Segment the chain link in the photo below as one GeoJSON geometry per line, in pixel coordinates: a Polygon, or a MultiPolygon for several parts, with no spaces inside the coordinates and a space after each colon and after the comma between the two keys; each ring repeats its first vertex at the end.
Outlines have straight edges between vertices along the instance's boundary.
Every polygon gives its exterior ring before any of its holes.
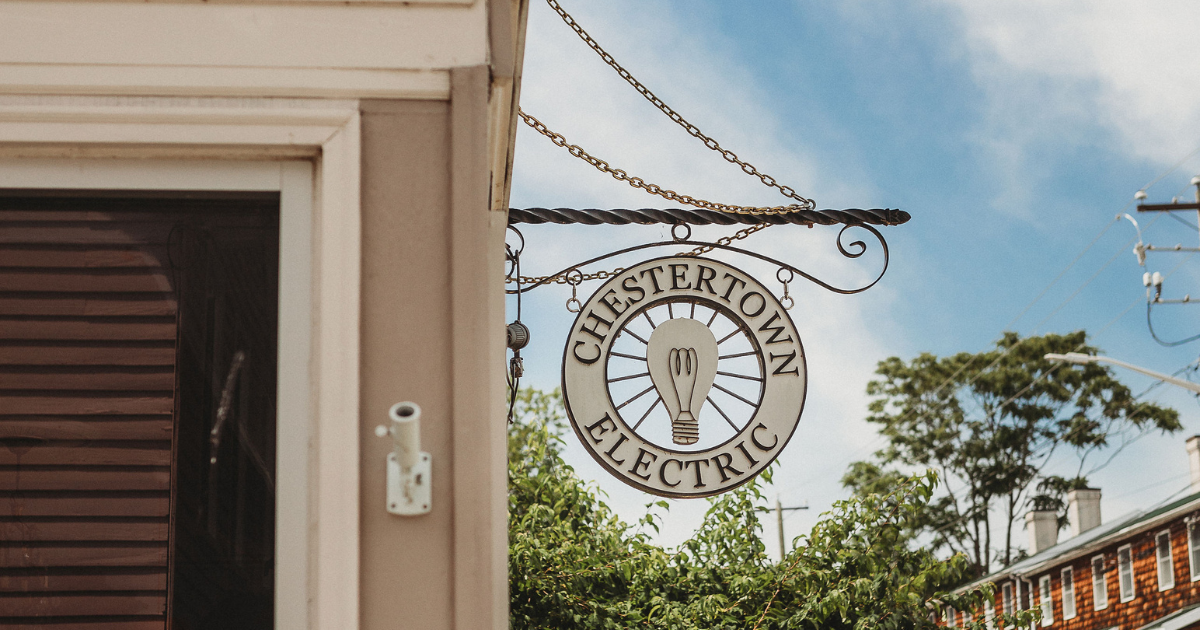
{"type": "MultiPolygon", "coordinates": [[[[717,211],[747,214],[774,214],[815,209],[815,202],[800,195],[791,187],[779,184],[774,178],[760,171],[753,165],[741,159],[732,151],[724,148],[714,139],[706,135],[642,84],[594,40],[562,7],[557,0],[547,0],[548,4],[575,33],[615,71],[648,101],[695,138],[702,141],[706,147],[720,154],[728,162],[738,165],[745,174],[757,177],[765,185],[776,189],[785,196],[800,203],[787,206],[756,208],[703,202],[707,205],[696,204],[692,198],[676,194],[672,191],[664,191],[676,196],[659,195],[670,199],[717,211]]],[[[572,144],[570,148],[572,155],[583,158],[599,168],[597,161],[572,144]]],[[[629,179],[637,179],[638,184],[645,184],[638,178],[623,178],[630,184],[656,194],[661,194],[647,187],[652,185],[638,185],[629,179]]],[[[544,126],[538,131],[553,139],[547,132],[544,126]]],[[[600,169],[616,177],[614,170],[600,169]]],[[[526,123],[539,129],[526,119],[526,123]]],[[[554,142],[560,146],[566,146],[565,141],[561,144],[554,142]]]]}
{"type": "MultiPolygon", "coordinates": [[[[558,284],[572,284],[565,278],[569,270],[554,276],[520,276],[520,283],[525,284],[535,284],[548,281],[548,282],[558,284]]],[[[611,271],[606,271],[602,270],[591,274],[581,274],[581,282],[593,280],[603,280],[617,275],[623,272],[625,268],[618,267],[611,271]]],[[[514,278],[509,278],[510,281],[514,281],[514,278]]]]}
{"type": "MultiPolygon", "coordinates": [[[[593,280],[604,280],[618,275],[623,272],[626,268],[618,267],[610,271],[601,270],[590,274],[585,274],[575,269],[570,269],[554,276],[530,276],[508,277],[507,281],[515,283],[518,279],[521,284],[536,284],[544,282],[556,284],[570,284],[577,285],[581,282],[593,280]],[[580,274],[576,278],[577,282],[568,281],[567,276],[573,272],[580,274]]],[[[734,235],[720,238],[715,242],[721,245],[730,245],[733,241],[743,239],[756,232],[768,227],[772,224],[757,224],[738,231],[734,235]]],[[[698,256],[713,250],[715,246],[709,245],[697,246],[691,251],[679,254],[679,256],[698,256]]]]}
{"type": "MultiPolygon", "coordinates": [[[[756,232],[766,228],[771,224],[757,224],[740,230],[733,235],[719,238],[716,243],[720,245],[730,245],[733,241],[743,239],[756,232]]],[[[713,250],[714,245],[703,245],[687,253],[679,254],[682,256],[698,256],[713,250]]]]}
{"type": "Polygon", "coordinates": [[[718,212],[749,215],[759,215],[782,214],[810,210],[814,205],[808,200],[807,205],[795,204],[784,206],[760,207],[742,206],[713,202],[679,193],[645,181],[641,177],[631,176],[624,170],[610,166],[606,161],[593,156],[577,145],[570,144],[562,135],[549,129],[545,124],[522,110],[518,110],[518,114],[526,124],[550,140],[556,145],[567,149],[570,154],[587,162],[602,172],[610,175],[619,181],[626,182],[631,186],[672,201],[718,212]]]}
{"type": "MultiPolygon", "coordinates": [[[[524,123],[553,142],[556,146],[567,149],[571,155],[587,162],[600,171],[633,187],[675,202],[718,212],[749,215],[782,214],[815,209],[815,203],[810,199],[800,196],[791,187],[779,184],[773,177],[761,172],[751,164],[742,160],[733,152],[720,146],[718,142],[699,130],[638,81],[593,39],[561,6],[556,0],[546,0],[551,7],[578,36],[624,79],[662,112],[709,148],[719,153],[728,161],[739,166],[746,174],[758,177],[763,184],[776,189],[785,196],[800,203],[783,206],[757,207],[718,203],[682,194],[628,174],[625,170],[613,167],[607,162],[588,153],[580,146],[571,144],[560,134],[550,129],[538,119],[518,109],[518,114],[524,123]]],[[[603,270],[587,274],[572,269],[553,276],[530,276],[508,277],[507,281],[533,284],[548,283],[577,285],[585,281],[608,279],[623,272],[625,268],[618,267],[610,271],[603,270]]],[[[767,222],[745,228],[730,236],[718,239],[717,244],[726,245],[770,226],[767,222]]],[[[714,245],[703,245],[679,256],[698,256],[713,250],[714,245]]]]}

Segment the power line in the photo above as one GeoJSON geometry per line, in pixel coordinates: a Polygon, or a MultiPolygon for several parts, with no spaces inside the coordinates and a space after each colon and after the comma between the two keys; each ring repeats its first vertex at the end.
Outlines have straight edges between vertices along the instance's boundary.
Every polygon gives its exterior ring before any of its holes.
{"type": "Polygon", "coordinates": [[[1200,153],[1200,146],[1197,146],[1196,148],[1181,159],[1168,169],[1152,180],[1140,189],[1143,192],[1153,186],[1180,167],[1190,159],[1200,153]]]}
{"type": "MultiPolygon", "coordinates": [[[[838,466],[829,468],[825,474],[814,478],[817,480],[823,480],[829,477],[829,473],[838,474],[844,474],[844,466],[861,456],[864,452],[872,450],[875,446],[886,439],[886,436],[877,433],[875,437],[868,443],[852,452],[848,457],[844,458],[838,466]]],[[[1132,309],[1142,302],[1142,298],[1140,297],[1133,301],[1124,309],[1094,333],[1094,337],[1102,334],[1114,325],[1118,321],[1128,314],[1132,309]]],[[[1020,392],[1002,403],[997,409],[1001,409],[1030,388],[1039,381],[1047,376],[1061,365],[1060,364],[1045,372],[1027,386],[1020,392]]],[[[800,489],[794,487],[793,489],[781,490],[781,492],[786,493],[800,489]]],[[[1172,270],[1164,277],[1168,277],[1178,269],[1178,264],[1176,268],[1172,270]]],[[[1134,398],[1135,401],[1147,392],[1144,393],[1134,398]]],[[[1082,347],[1083,343],[1075,349],[1077,350],[1082,347]]],[[[1017,344],[1015,344],[1008,349],[1015,348],[1017,344]]],[[[1187,367],[1181,369],[1177,374],[1187,367]]],[[[995,362],[991,365],[994,366],[995,362]]]]}
{"type": "MultiPolygon", "coordinates": [[[[1106,224],[1081,252],[1064,267],[1002,330],[1007,330],[1028,313],[1031,308],[1044,297],[1055,284],[1061,279],[1096,245],[1115,223],[1119,222],[1122,214],[1135,202],[1130,199],[1116,214],[1115,218],[1106,224]]],[[[1105,269],[1137,238],[1125,244],[1090,278],[1035,326],[1034,333],[1071,301],[1105,269]]],[[[838,471],[863,453],[872,449],[886,437],[878,433],[875,438],[855,451],[835,468],[827,469],[826,473],[813,479],[820,480],[828,478],[830,472],[836,475],[845,474],[838,471]]],[[[1176,170],[1194,156],[1200,153],[1199,146],[1142,187],[1141,191],[1147,190],[1176,170]]],[[[931,393],[935,395],[953,381],[975,361],[973,357],[939,384],[931,393]]],[[[968,384],[973,382],[1021,343],[1024,339],[1009,348],[993,363],[976,374],[968,384]]],[[[1140,298],[1102,328],[1101,332],[1106,330],[1127,314],[1140,300],[1140,298]]],[[[1156,222],[1159,216],[1147,224],[1147,229],[1156,222]]],[[[995,339],[993,344],[1004,338],[1002,334],[995,339]]],[[[905,419],[918,411],[914,410],[907,413],[905,419]]],[[[793,490],[780,490],[785,493],[793,490]]]]}
{"type": "MultiPolygon", "coordinates": [[[[1151,318],[1152,302],[1147,301],[1146,315],[1147,325],[1153,339],[1162,346],[1169,347],[1175,347],[1187,344],[1200,339],[1200,334],[1195,335],[1184,339],[1171,342],[1164,341],[1159,338],[1153,327],[1151,318]]],[[[1178,270],[1182,265],[1193,257],[1194,253],[1184,258],[1162,278],[1167,279],[1178,270]]]]}
{"type": "MultiPolygon", "coordinates": [[[[995,414],[1029,390],[1037,383],[1047,377],[1065,364],[1060,362],[1054,365],[1051,369],[1044,372],[1018,392],[1001,403],[992,413],[995,414]]],[[[1140,297],[1133,302],[1120,313],[1106,324],[1095,334],[1099,335],[1105,331],[1126,315],[1129,311],[1141,301],[1140,297]]],[[[1163,383],[1159,381],[1140,394],[1134,397],[1131,402],[1135,402],[1163,383]]],[[[1196,361],[1193,361],[1176,371],[1172,376],[1180,374],[1196,361]]],[[[1139,414],[1141,410],[1137,410],[1132,414],[1127,417],[1132,418],[1139,414]]],[[[1081,342],[1075,349],[1076,352],[1086,344],[1081,342]]],[[[1168,276],[1176,271],[1182,262],[1169,272],[1168,276]]]]}
{"type": "MultiPolygon", "coordinates": [[[[1052,318],[1074,299],[1120,256],[1138,237],[1134,237],[1121,246],[1101,267],[1069,296],[1061,302],[1035,326],[1029,335],[1007,348],[990,364],[978,372],[965,386],[971,385],[981,376],[996,365],[1021,344],[1033,337],[1041,330],[1042,326],[1052,318]]],[[[1044,373],[1036,380],[1019,393],[1000,406],[1002,407],[1051,373],[1053,369],[1044,373]]],[[[1101,330],[1105,330],[1128,311],[1127,309],[1101,330]]],[[[1162,217],[1158,216],[1147,224],[1147,229],[1162,217]]],[[[1076,347],[1075,352],[1084,346],[1086,342],[1076,347]]],[[[1092,333],[1094,338],[1099,333],[1092,333]]],[[[1120,221],[1118,217],[1114,222],[1120,221]]],[[[978,409],[983,412],[982,407],[978,409]]]]}
{"type": "MultiPolygon", "coordinates": [[[[1094,247],[1115,223],[1119,222],[1120,212],[1115,218],[1104,226],[1100,231],[1078,255],[1043,288],[1041,292],[1028,303],[1014,319],[1004,326],[1005,331],[1018,321],[1039,301],[1046,295],[1048,291],[1094,247]]],[[[974,357],[961,366],[934,389],[931,393],[935,395],[953,381],[975,361],[974,357]]],[[[870,450],[885,437],[878,434],[872,440],[852,453],[841,465],[843,467],[851,461],[860,456],[862,452],[870,450]]],[[[994,366],[995,362],[978,372],[975,378],[994,366]]],[[[1011,346],[1000,358],[1007,354],[1016,346],[1011,346]]],[[[910,416],[918,412],[914,410],[905,415],[910,416]]],[[[1131,202],[1126,204],[1122,211],[1129,207],[1131,202]]],[[[1128,247],[1127,244],[1122,246],[1121,251],[1128,247]]],[[[997,342],[1004,337],[996,337],[997,342]]],[[[818,477],[822,479],[829,475],[818,477]]],[[[842,474],[834,470],[835,474],[842,474]]]]}
{"type": "Polygon", "coordinates": [[[1168,212],[1167,215],[1174,220],[1196,231],[1200,231],[1200,226],[1195,225],[1182,218],[1178,216],[1173,213],[1168,212]]]}
{"type": "Polygon", "coordinates": [[[1028,312],[1049,290],[1079,262],[1083,257],[1108,231],[1114,225],[1120,221],[1120,213],[1118,213],[1117,218],[1107,224],[1085,248],[1048,284],[1042,290],[1014,319],[1004,326],[1003,330],[1008,330],[1028,312]]]}

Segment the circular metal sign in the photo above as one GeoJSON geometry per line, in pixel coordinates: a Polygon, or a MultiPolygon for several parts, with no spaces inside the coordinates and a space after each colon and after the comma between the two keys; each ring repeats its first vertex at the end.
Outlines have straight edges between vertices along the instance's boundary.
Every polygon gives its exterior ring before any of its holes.
{"type": "Polygon", "coordinates": [[[703,258],[677,256],[646,261],[620,272],[605,283],[583,305],[568,337],[563,360],[563,396],[573,428],[592,456],[611,473],[628,484],[656,495],[680,498],[712,496],[732,489],[755,477],[778,456],[794,432],[803,409],[807,382],[804,352],[794,324],[775,296],[754,278],[725,263],[703,258]]]}

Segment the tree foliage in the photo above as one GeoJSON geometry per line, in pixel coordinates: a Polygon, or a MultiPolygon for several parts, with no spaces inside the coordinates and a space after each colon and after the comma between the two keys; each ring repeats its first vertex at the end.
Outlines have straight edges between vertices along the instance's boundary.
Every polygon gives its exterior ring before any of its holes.
{"type": "Polygon", "coordinates": [[[1077,366],[1044,360],[1045,353],[1097,352],[1087,344],[1083,330],[1065,335],[1052,334],[1023,338],[1007,332],[994,349],[976,354],[962,353],[943,358],[925,352],[907,363],[894,356],[879,363],[876,373],[882,378],[868,383],[867,393],[874,397],[867,420],[877,425],[888,444],[870,461],[852,463],[842,482],[860,495],[885,491],[902,482],[905,471],[935,469],[946,483],[914,519],[909,536],[923,535],[934,549],[968,554],[978,575],[986,572],[997,559],[1003,566],[1018,559],[1013,527],[1027,508],[1060,511],[1060,526],[1066,525],[1064,495],[1069,489],[1087,487],[1087,475],[1095,470],[1094,457],[1104,452],[1120,436],[1152,430],[1172,432],[1180,428],[1177,411],[1137,400],[1106,366],[1095,364],[1077,366]],[[1051,474],[1049,465],[1060,471],[1068,459],[1073,467],[1069,474],[1051,474]],[[993,516],[1003,529],[993,534],[993,516]]]}
{"type": "MultiPolygon", "coordinates": [[[[509,436],[510,588],[512,629],[614,629],[618,628],[725,629],[936,628],[933,617],[947,606],[970,611],[991,595],[990,586],[952,594],[947,588],[962,582],[972,566],[961,554],[942,561],[926,550],[910,547],[905,535],[933,495],[937,475],[931,473],[899,481],[886,492],[838,503],[780,564],[769,561],[760,538],[759,510],[767,504],[755,481],[712,500],[700,531],[678,549],[666,550],[651,543],[648,531],[659,526],[655,511],[668,508],[665,502],[653,503],[637,525],[623,523],[563,460],[563,416],[558,395],[524,389],[518,400],[519,421],[511,425],[509,436]]],[[[1019,622],[1028,625],[1036,613],[1023,611],[1020,618],[1006,618],[1008,628],[1019,622]]],[[[969,627],[984,628],[982,617],[969,627]]]]}

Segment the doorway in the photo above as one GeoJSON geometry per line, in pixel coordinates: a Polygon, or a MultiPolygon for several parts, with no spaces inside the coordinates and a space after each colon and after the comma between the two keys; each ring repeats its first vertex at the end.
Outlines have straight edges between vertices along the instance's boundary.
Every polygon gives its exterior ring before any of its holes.
{"type": "Polygon", "coordinates": [[[129,628],[271,628],[274,614],[276,402],[279,274],[279,194],[270,193],[221,194],[9,191],[0,203],[0,491],[0,624],[31,622],[43,627],[105,621],[129,628]]]}

